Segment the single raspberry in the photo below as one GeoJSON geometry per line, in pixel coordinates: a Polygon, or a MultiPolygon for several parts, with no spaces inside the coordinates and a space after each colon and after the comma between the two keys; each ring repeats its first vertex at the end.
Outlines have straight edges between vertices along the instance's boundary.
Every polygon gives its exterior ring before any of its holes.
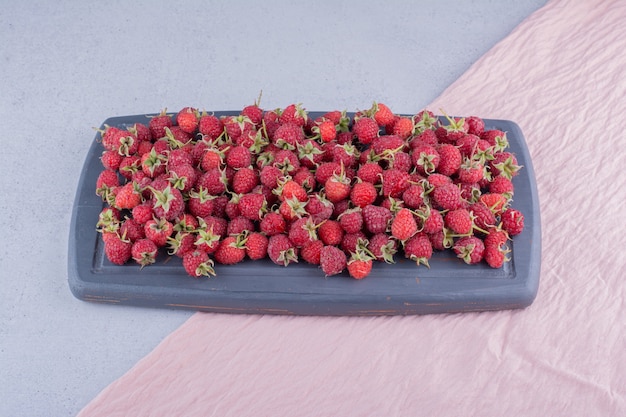
{"type": "Polygon", "coordinates": [[[215,261],[221,264],[228,265],[236,264],[242,261],[246,255],[245,250],[245,238],[241,235],[235,235],[237,236],[230,235],[221,240],[214,254],[215,261]]]}
{"type": "Polygon", "coordinates": [[[330,218],[333,214],[334,204],[327,199],[323,193],[316,193],[311,195],[305,207],[305,211],[318,223],[330,218]]]}
{"type": "Polygon", "coordinates": [[[253,232],[248,235],[245,245],[246,254],[249,259],[256,260],[264,259],[267,255],[267,251],[269,242],[268,236],[258,232],[253,232]]]}
{"type": "Polygon", "coordinates": [[[176,124],[184,131],[188,133],[194,133],[198,126],[200,116],[198,111],[192,107],[183,107],[176,116],[176,124]]]}
{"type": "Polygon", "coordinates": [[[383,171],[382,178],[382,195],[385,197],[390,197],[397,198],[401,196],[403,192],[407,189],[410,184],[409,181],[409,173],[393,168],[383,171]]]}
{"type": "Polygon", "coordinates": [[[116,171],[118,170],[122,160],[123,160],[123,156],[119,154],[119,153],[115,151],[105,150],[100,158],[102,164],[104,168],[109,170],[116,171]]]}
{"type": "Polygon", "coordinates": [[[360,165],[357,171],[356,176],[364,182],[368,182],[374,184],[380,183],[382,177],[383,169],[377,162],[367,162],[360,165]]]}
{"type": "Polygon", "coordinates": [[[352,254],[350,259],[347,263],[347,267],[349,275],[353,278],[359,280],[364,278],[369,275],[372,269],[373,263],[373,258],[364,251],[358,250],[352,254]]]}
{"type": "Polygon", "coordinates": [[[478,136],[471,134],[464,134],[458,138],[455,145],[459,150],[461,154],[464,158],[470,158],[474,157],[478,149],[478,143],[480,139],[478,136]]]}
{"type": "Polygon", "coordinates": [[[307,242],[318,239],[318,226],[312,218],[307,216],[295,220],[290,224],[288,235],[289,239],[296,247],[300,247],[306,244],[307,242]]]}
{"type": "Polygon", "coordinates": [[[196,249],[196,245],[195,244],[196,238],[193,233],[180,231],[171,236],[167,239],[168,249],[168,255],[174,255],[180,258],[183,258],[185,254],[196,249]]]}
{"type": "Polygon", "coordinates": [[[402,194],[401,198],[404,203],[406,207],[413,209],[417,209],[425,205],[425,192],[424,187],[422,183],[416,184],[411,184],[402,194]]]}
{"type": "Polygon", "coordinates": [[[485,247],[483,241],[479,238],[475,236],[467,236],[459,239],[455,242],[453,249],[457,256],[467,264],[476,264],[482,261],[485,247]]]}
{"type": "Polygon", "coordinates": [[[147,203],[143,203],[133,208],[131,212],[132,218],[140,224],[145,225],[146,222],[153,218],[153,213],[152,206],[147,203]]]}
{"type": "Polygon", "coordinates": [[[379,126],[373,118],[365,117],[361,117],[356,119],[353,125],[353,131],[357,139],[361,144],[366,145],[370,144],[379,134],[379,126]]]}
{"type": "Polygon", "coordinates": [[[310,264],[316,265],[320,265],[321,250],[324,246],[324,243],[318,239],[319,240],[310,241],[305,244],[301,249],[300,247],[299,255],[304,261],[310,264]]]}
{"type": "Polygon", "coordinates": [[[363,212],[364,223],[366,228],[369,233],[373,234],[386,232],[389,224],[392,218],[392,214],[390,210],[384,207],[370,204],[362,208],[363,212]]]}
{"type": "Polygon", "coordinates": [[[142,202],[141,190],[139,188],[138,184],[133,182],[129,182],[124,185],[120,187],[116,194],[115,199],[115,206],[120,209],[132,209],[137,206],[142,202]]]}
{"type": "Polygon", "coordinates": [[[395,263],[394,256],[398,250],[398,246],[397,241],[391,238],[388,234],[384,233],[379,233],[374,235],[369,239],[368,248],[378,261],[383,261],[389,264],[395,263]]]}
{"type": "Polygon", "coordinates": [[[134,242],[131,249],[131,256],[142,268],[147,265],[155,263],[158,248],[151,239],[143,238],[134,242]]]}
{"type": "Polygon", "coordinates": [[[160,218],[156,219],[153,218],[145,223],[144,227],[145,237],[153,241],[158,247],[162,247],[167,244],[167,240],[173,233],[173,224],[164,218],[160,218]]]}
{"type": "Polygon", "coordinates": [[[477,116],[470,116],[465,119],[468,126],[467,133],[479,136],[482,135],[485,129],[485,124],[483,119],[477,116]]]}
{"type": "Polygon", "coordinates": [[[512,196],[514,192],[514,187],[513,183],[509,177],[503,175],[499,175],[491,179],[489,186],[489,192],[493,193],[506,195],[508,197],[512,196]]]}
{"type": "Polygon", "coordinates": [[[237,170],[234,174],[232,181],[231,187],[232,191],[239,194],[243,194],[251,192],[259,183],[259,177],[257,171],[250,167],[244,167],[237,170]]]}
{"type": "Polygon", "coordinates": [[[145,233],[143,229],[143,225],[138,222],[132,217],[127,217],[120,225],[119,234],[132,242],[145,238],[145,233]]]}
{"type": "Polygon", "coordinates": [[[375,121],[380,127],[384,127],[394,122],[395,116],[391,110],[386,104],[374,102],[372,107],[369,112],[373,115],[375,121]]]}
{"type": "Polygon", "coordinates": [[[408,117],[400,117],[395,120],[393,127],[393,134],[401,138],[402,139],[406,139],[410,137],[413,133],[415,126],[412,118],[408,117]]]}
{"type": "Polygon", "coordinates": [[[472,184],[477,183],[483,179],[485,171],[485,167],[478,160],[467,158],[465,158],[458,171],[458,178],[461,183],[468,184],[472,184]]]}
{"type": "Polygon", "coordinates": [[[318,230],[319,238],[323,241],[325,245],[329,245],[338,246],[341,242],[343,238],[344,231],[339,221],[329,219],[321,223],[318,230]]]}
{"type": "Polygon", "coordinates": [[[425,175],[430,175],[436,171],[440,162],[440,156],[435,146],[423,143],[422,144],[415,146],[411,154],[412,162],[420,174],[425,175]]]}
{"type": "Polygon", "coordinates": [[[167,109],[164,109],[157,115],[151,118],[148,124],[149,129],[151,137],[155,140],[157,140],[166,136],[166,128],[172,128],[173,124],[171,117],[167,113],[167,109]]]}
{"type": "Polygon", "coordinates": [[[492,176],[496,177],[500,175],[508,178],[512,178],[518,174],[521,167],[518,163],[516,156],[512,152],[501,151],[503,152],[498,152],[493,155],[493,159],[489,161],[489,167],[491,171],[492,176]]]}
{"type": "Polygon", "coordinates": [[[506,254],[508,253],[508,250],[502,247],[494,246],[490,245],[486,245],[483,253],[484,259],[489,266],[493,268],[501,268],[507,260],[506,254]]]}
{"type": "Polygon", "coordinates": [[[429,261],[432,256],[433,250],[431,242],[427,235],[423,233],[417,233],[407,241],[404,243],[404,252],[405,258],[412,260],[418,265],[422,264],[429,267],[429,261]]]}
{"type": "Polygon", "coordinates": [[[359,246],[366,246],[367,238],[365,234],[361,231],[354,233],[345,233],[341,242],[339,246],[341,250],[345,252],[346,254],[355,252],[359,246]]]}
{"type": "Polygon", "coordinates": [[[434,207],[443,210],[454,210],[462,206],[461,192],[458,186],[454,184],[450,183],[436,187],[431,194],[434,207]]]}
{"type": "Polygon", "coordinates": [[[105,242],[104,251],[107,258],[111,263],[118,265],[123,265],[132,257],[132,245],[131,241],[125,238],[121,237],[116,233],[111,233],[105,242]]]}
{"type": "Polygon", "coordinates": [[[474,219],[474,223],[478,229],[487,230],[495,226],[496,224],[496,218],[494,214],[484,203],[479,201],[469,206],[469,209],[474,219]]]}
{"type": "Polygon", "coordinates": [[[471,214],[467,209],[461,208],[453,210],[447,212],[444,217],[445,226],[451,230],[455,233],[459,235],[467,235],[472,233],[473,227],[473,222],[471,214]]]}
{"type": "Polygon", "coordinates": [[[286,123],[278,127],[274,134],[272,138],[273,143],[280,148],[285,149],[295,149],[297,145],[302,143],[305,138],[305,134],[301,126],[294,123],[286,123]]]}
{"type": "Polygon", "coordinates": [[[248,167],[252,164],[252,156],[251,151],[247,147],[241,146],[234,146],[227,151],[225,161],[228,166],[237,169],[241,168],[248,167]]]}
{"type": "Polygon", "coordinates": [[[187,193],[194,187],[198,177],[198,172],[191,164],[182,163],[172,166],[168,166],[168,179],[172,186],[184,193],[187,193]]]}
{"type": "Polygon", "coordinates": [[[405,141],[400,137],[396,135],[383,135],[374,139],[374,140],[371,144],[371,149],[377,157],[383,157],[391,153],[402,151],[406,145],[405,141]]]}
{"type": "Polygon", "coordinates": [[[350,201],[357,207],[362,208],[375,202],[378,196],[378,192],[372,182],[362,181],[364,182],[356,182],[352,187],[350,194],[350,201]]]}
{"type": "Polygon", "coordinates": [[[210,195],[203,187],[189,191],[187,205],[187,210],[193,215],[199,217],[206,217],[212,214],[214,206],[214,202],[215,196],[210,195]]]}
{"type": "Polygon", "coordinates": [[[203,276],[215,275],[215,272],[213,268],[213,261],[211,260],[206,252],[195,250],[196,251],[191,251],[185,254],[183,258],[183,266],[186,272],[191,276],[197,278],[203,276]]]}
{"type": "Polygon", "coordinates": [[[327,245],[322,248],[320,254],[320,266],[326,277],[336,275],[340,273],[347,268],[347,257],[345,253],[340,248],[331,245],[327,245]]]}
{"type": "Polygon", "coordinates": [[[363,226],[363,217],[361,207],[357,207],[352,209],[347,210],[338,217],[338,221],[345,233],[356,233],[362,230],[363,226]]]}
{"type": "Polygon", "coordinates": [[[286,234],[277,234],[269,237],[268,248],[267,250],[270,260],[277,265],[286,266],[292,263],[298,263],[298,258],[299,250],[289,238],[286,234]]]}
{"type": "Polygon", "coordinates": [[[391,226],[391,232],[392,236],[400,241],[405,241],[414,235],[418,230],[418,225],[413,214],[410,210],[406,208],[401,208],[395,215],[392,221],[391,226]]]}
{"type": "Polygon", "coordinates": [[[523,231],[524,227],[524,216],[518,209],[508,208],[502,213],[501,218],[502,225],[503,229],[507,232],[509,236],[515,236],[519,234],[523,231]]]}
{"type": "Polygon", "coordinates": [[[336,139],[337,135],[336,125],[333,121],[329,120],[323,120],[316,125],[313,130],[314,133],[319,136],[320,140],[327,143],[332,141],[336,139]]]}
{"type": "Polygon", "coordinates": [[[290,104],[283,109],[280,113],[279,120],[280,124],[293,123],[299,126],[304,127],[308,119],[307,111],[303,108],[301,104],[290,104]]]}
{"type": "Polygon", "coordinates": [[[231,219],[228,223],[227,230],[227,235],[237,235],[250,232],[255,231],[255,223],[251,220],[245,217],[240,215],[231,219]]]}
{"type": "Polygon", "coordinates": [[[461,153],[458,148],[450,144],[440,144],[437,149],[440,157],[440,161],[437,168],[437,172],[450,177],[457,173],[462,163],[462,157],[461,153]]]}

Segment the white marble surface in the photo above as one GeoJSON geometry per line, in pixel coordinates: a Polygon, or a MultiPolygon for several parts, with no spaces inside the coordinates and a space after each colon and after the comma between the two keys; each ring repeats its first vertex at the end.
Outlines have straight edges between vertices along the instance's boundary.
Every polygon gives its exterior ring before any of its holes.
{"type": "Polygon", "coordinates": [[[179,6],[171,2],[34,1],[5,3],[0,11],[0,108],[4,127],[0,131],[0,225],[0,416],[73,416],[110,383],[122,375],[192,314],[188,312],[99,305],[74,299],[67,284],[67,250],[71,209],[81,167],[95,133],[93,129],[109,116],[157,112],[166,106],[171,112],[188,105],[211,110],[238,109],[253,102],[263,89],[263,108],[277,108],[299,101],[309,110],[368,108],[373,100],[385,102],[396,112],[410,113],[421,110],[484,53],[546,2],[542,0],[514,1],[371,2],[202,1],[190,0],[179,6]]]}

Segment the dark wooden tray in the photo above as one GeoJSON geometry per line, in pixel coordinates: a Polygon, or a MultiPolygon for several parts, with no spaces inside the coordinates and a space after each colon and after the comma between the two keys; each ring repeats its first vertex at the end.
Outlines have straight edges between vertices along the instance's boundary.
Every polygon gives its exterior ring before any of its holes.
{"type": "MultiPolygon", "coordinates": [[[[87,155],[80,177],[73,208],[69,238],[68,279],[70,289],[77,299],[92,302],[213,312],[307,315],[398,315],[444,313],[524,308],[534,301],[539,283],[541,252],[541,230],[538,198],[532,162],[522,132],[515,122],[503,120],[485,120],[486,128],[506,131],[510,146],[523,168],[514,179],[515,197],[514,206],[525,214],[525,229],[511,244],[510,262],[500,269],[493,269],[485,265],[466,265],[450,251],[436,253],[430,263],[430,269],[398,258],[396,264],[377,263],[369,276],[359,282],[346,274],[325,278],[322,272],[313,266],[303,263],[280,267],[268,260],[248,261],[232,266],[216,265],[217,277],[194,279],[186,275],[179,258],[162,256],[155,264],[143,269],[133,263],[122,266],[112,265],[104,256],[103,245],[95,225],[103,204],[95,192],[95,183],[101,169],[100,157],[102,150],[98,133],[87,155]]],[[[148,114],[108,118],[102,125],[127,127],[137,122],[146,123],[148,114]]],[[[216,114],[237,114],[233,112],[218,112],[216,114]]]]}

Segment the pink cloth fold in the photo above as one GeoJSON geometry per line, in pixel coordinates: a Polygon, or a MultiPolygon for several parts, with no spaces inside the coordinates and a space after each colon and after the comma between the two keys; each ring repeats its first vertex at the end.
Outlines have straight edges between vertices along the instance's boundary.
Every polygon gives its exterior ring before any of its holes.
{"type": "Polygon", "coordinates": [[[536,302],[525,310],[445,315],[394,317],[304,317],[195,314],[124,375],[101,392],[78,416],[214,416],[318,415],[361,416],[430,415],[533,416],[556,415],[579,416],[614,416],[626,414],[626,344],[624,323],[626,262],[619,243],[624,241],[623,205],[626,198],[624,119],[626,105],[626,1],[552,1],[521,23],[511,34],[488,52],[428,107],[436,113],[442,107],[448,114],[516,120],[526,137],[536,173],[540,200],[543,236],[541,281],[536,302]]]}

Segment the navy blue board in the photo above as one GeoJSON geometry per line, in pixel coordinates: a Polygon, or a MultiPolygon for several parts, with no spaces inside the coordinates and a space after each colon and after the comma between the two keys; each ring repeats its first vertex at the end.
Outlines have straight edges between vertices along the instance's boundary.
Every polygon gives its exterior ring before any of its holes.
{"type": "MultiPolygon", "coordinates": [[[[215,265],[216,277],[195,279],[186,274],[178,257],[162,254],[156,263],[142,269],[133,260],[122,266],[112,264],[105,257],[101,238],[96,230],[98,215],[104,206],[100,197],[95,194],[95,184],[102,167],[100,159],[103,150],[98,132],[86,158],[79,182],[73,208],[69,240],[68,275],[69,287],[76,298],[90,302],[225,313],[349,316],[406,315],[516,309],[525,308],[534,302],[539,285],[541,256],[541,229],[538,196],[532,162],[521,130],[515,122],[503,120],[485,120],[486,129],[498,129],[507,132],[511,150],[523,167],[514,180],[515,192],[513,206],[525,215],[525,230],[509,243],[511,260],[498,270],[484,264],[466,265],[450,250],[435,253],[428,268],[397,256],[395,264],[375,263],[370,275],[362,280],[354,280],[346,273],[326,278],[321,270],[302,261],[285,267],[275,265],[270,260],[248,261],[232,266],[215,265]]],[[[147,123],[149,114],[109,118],[102,125],[126,128],[138,122],[147,123]]],[[[217,117],[238,112],[215,112],[217,117]]],[[[312,118],[323,113],[309,112],[312,118]]]]}

